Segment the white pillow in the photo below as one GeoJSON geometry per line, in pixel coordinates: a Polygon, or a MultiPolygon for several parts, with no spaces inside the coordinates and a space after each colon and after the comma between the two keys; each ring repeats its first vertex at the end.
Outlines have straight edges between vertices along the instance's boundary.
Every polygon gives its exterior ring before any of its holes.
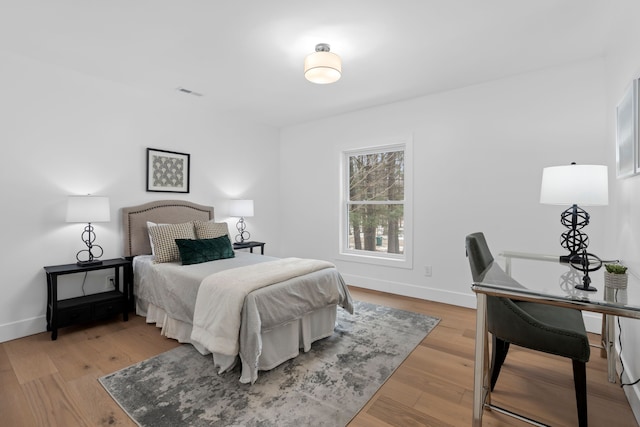
{"type": "Polygon", "coordinates": [[[174,240],[179,239],[195,239],[195,234],[193,222],[177,224],[160,224],[148,227],[152,249],[154,257],[154,262],[159,263],[172,262],[180,260],[180,255],[178,247],[174,240]]]}
{"type": "Polygon", "coordinates": [[[193,222],[197,239],[208,239],[217,238],[225,235],[229,236],[228,224],[225,222],[217,223],[213,221],[199,221],[197,220],[193,222]]]}
{"type": "Polygon", "coordinates": [[[159,225],[169,225],[167,224],[158,224],[153,222],[147,221],[146,223],[148,231],[148,235],[152,252],[152,255],[155,255],[155,252],[153,240],[149,231],[150,228],[159,225]]]}

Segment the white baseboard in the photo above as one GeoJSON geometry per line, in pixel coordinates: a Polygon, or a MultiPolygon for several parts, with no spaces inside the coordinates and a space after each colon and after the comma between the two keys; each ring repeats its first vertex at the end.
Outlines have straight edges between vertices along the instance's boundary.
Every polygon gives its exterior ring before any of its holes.
{"type": "Polygon", "coordinates": [[[602,332],[602,318],[601,314],[597,313],[583,311],[583,318],[585,325],[586,330],[589,332],[600,335],[602,332]]]}
{"type": "Polygon", "coordinates": [[[4,342],[39,333],[46,331],[46,322],[44,314],[43,316],[36,317],[0,325],[0,342],[4,342]]]}
{"type": "MultiPolygon", "coordinates": [[[[387,281],[366,277],[347,274],[343,274],[346,283],[359,287],[406,296],[459,306],[469,308],[476,308],[476,298],[474,294],[466,294],[439,289],[430,288],[397,282],[387,281]]],[[[585,326],[588,332],[599,334],[601,333],[601,315],[596,313],[583,312],[585,326]]]]}
{"type": "Polygon", "coordinates": [[[476,308],[476,296],[457,292],[453,292],[444,290],[419,286],[397,282],[381,280],[373,278],[348,274],[342,274],[344,279],[347,284],[363,288],[400,295],[423,299],[443,303],[470,308],[476,308]]]}
{"type": "MultiPolygon", "coordinates": [[[[637,384],[636,386],[627,386],[623,387],[623,390],[631,408],[637,423],[640,427],[640,388],[637,384]]],[[[636,377],[637,373],[629,373],[629,371],[625,369],[625,371],[620,379],[624,383],[629,383],[636,380],[639,377],[636,377]]],[[[630,361],[624,359],[628,359],[623,352],[622,358],[625,368],[633,365],[630,361]]],[[[618,344],[616,344],[615,351],[617,357],[620,361],[620,351],[618,344]]],[[[620,373],[620,367],[618,362],[616,365],[618,376],[620,373]]]]}

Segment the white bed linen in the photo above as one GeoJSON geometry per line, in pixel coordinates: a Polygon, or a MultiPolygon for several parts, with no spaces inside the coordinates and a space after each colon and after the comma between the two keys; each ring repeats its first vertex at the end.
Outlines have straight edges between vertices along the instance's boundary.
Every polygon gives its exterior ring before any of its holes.
{"type": "Polygon", "coordinates": [[[172,318],[185,322],[192,323],[197,295],[200,284],[204,278],[211,274],[230,269],[279,259],[277,258],[242,252],[236,252],[235,257],[216,261],[183,266],[180,262],[160,263],[153,263],[153,255],[136,256],[133,261],[134,277],[134,292],[137,297],[166,310],[172,318]]]}
{"type": "MultiPolygon", "coordinates": [[[[162,328],[162,334],[182,342],[192,343],[203,355],[209,353],[200,343],[191,341],[193,312],[200,282],[212,272],[212,267],[217,271],[263,262],[276,260],[276,258],[236,251],[235,258],[188,266],[183,266],[177,263],[154,264],[152,256],[139,256],[134,258],[134,291],[136,295],[136,313],[147,317],[147,322],[153,323],[162,328]]],[[[242,367],[241,382],[253,382],[257,377],[257,371],[270,369],[299,354],[299,347],[308,352],[313,341],[329,336],[333,333],[336,314],[336,303],[315,310],[303,305],[298,307],[285,298],[286,294],[296,293],[297,280],[291,280],[255,291],[247,298],[253,306],[265,310],[265,304],[287,304],[292,315],[286,320],[262,326],[261,331],[244,331],[245,342],[240,345],[250,350],[248,355],[241,355],[242,367]]],[[[340,304],[352,313],[352,301],[339,273],[333,271],[334,279],[325,277],[320,280],[339,280],[340,304]]],[[[232,368],[238,358],[214,353],[213,358],[221,372],[232,368]]],[[[307,284],[317,282],[316,277],[305,277],[307,284]]]]}
{"type": "MultiPolygon", "coordinates": [[[[268,327],[290,320],[292,315],[297,317],[292,311],[300,308],[304,312],[330,305],[334,305],[340,302],[340,293],[337,279],[327,272],[316,275],[312,274],[318,271],[336,267],[329,262],[311,259],[287,258],[228,270],[210,275],[203,280],[199,289],[194,313],[192,339],[205,345],[211,352],[235,356],[240,352],[241,325],[251,321],[256,323],[248,326],[250,330],[261,330],[262,324],[268,327]],[[304,285],[290,290],[300,297],[293,302],[288,294],[283,294],[281,299],[267,299],[268,305],[261,313],[255,303],[255,298],[251,299],[246,298],[250,293],[271,285],[298,278],[302,279],[304,275],[314,279],[307,280],[304,285]],[[247,310],[253,310],[253,314],[247,315],[247,310]],[[323,280],[326,275],[331,280],[323,280]]],[[[298,284],[299,280],[293,283],[298,284]]]]}

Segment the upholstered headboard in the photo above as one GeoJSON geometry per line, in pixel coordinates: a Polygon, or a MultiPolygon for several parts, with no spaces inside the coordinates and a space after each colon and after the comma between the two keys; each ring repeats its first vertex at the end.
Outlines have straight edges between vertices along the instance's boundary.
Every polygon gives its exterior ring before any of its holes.
{"type": "Polygon", "coordinates": [[[214,208],[210,206],[206,206],[186,201],[178,200],[159,200],[136,206],[122,208],[122,215],[124,239],[124,252],[126,257],[130,257],[140,255],[151,254],[151,249],[146,222],[149,221],[157,223],[170,224],[181,223],[196,220],[208,221],[214,219],[214,208]]]}

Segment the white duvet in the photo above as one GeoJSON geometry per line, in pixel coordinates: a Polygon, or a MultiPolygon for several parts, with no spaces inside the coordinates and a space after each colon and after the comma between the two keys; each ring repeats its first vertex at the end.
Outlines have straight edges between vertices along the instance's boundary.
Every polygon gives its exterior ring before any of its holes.
{"type": "MultiPolygon", "coordinates": [[[[262,263],[214,274],[204,279],[198,292],[191,338],[214,354],[214,360],[230,360],[220,356],[239,356],[243,367],[240,382],[254,383],[258,376],[258,363],[262,349],[261,333],[289,322],[321,308],[338,305],[353,313],[352,299],[344,282],[333,264],[322,261],[290,258],[262,263]]],[[[218,363],[221,372],[231,369],[233,364],[218,363]]]]}
{"type": "MultiPolygon", "coordinates": [[[[332,264],[323,261],[283,259],[243,253],[237,253],[235,258],[188,266],[182,266],[177,263],[155,264],[146,256],[134,258],[134,278],[139,314],[146,315],[146,305],[158,307],[170,318],[194,326],[183,339],[166,334],[183,342],[190,342],[204,354],[204,349],[214,354],[214,361],[220,368],[220,372],[231,369],[238,355],[242,363],[241,382],[254,382],[258,376],[258,363],[262,350],[262,333],[273,330],[294,320],[303,318],[319,309],[340,305],[348,311],[353,312],[352,300],[347,287],[338,271],[332,264]],[[223,287],[232,288],[233,297],[219,296],[220,289],[215,290],[217,281],[223,287]],[[214,337],[223,337],[219,343],[214,337]],[[275,269],[279,266],[285,270],[275,269]]],[[[168,319],[161,322],[168,327],[168,319]]],[[[313,340],[328,336],[316,336],[313,340]]]]}
{"type": "MultiPolygon", "coordinates": [[[[211,352],[231,356],[239,355],[240,347],[240,337],[241,315],[247,294],[261,288],[328,268],[336,268],[333,264],[320,260],[293,258],[286,258],[277,260],[224,271],[210,275],[203,280],[199,288],[195,306],[191,339],[200,343],[211,352]]],[[[321,304],[328,305],[339,301],[338,287],[331,287],[336,291],[327,299],[322,299],[321,304]]],[[[252,329],[252,324],[247,326],[252,329]]]]}

